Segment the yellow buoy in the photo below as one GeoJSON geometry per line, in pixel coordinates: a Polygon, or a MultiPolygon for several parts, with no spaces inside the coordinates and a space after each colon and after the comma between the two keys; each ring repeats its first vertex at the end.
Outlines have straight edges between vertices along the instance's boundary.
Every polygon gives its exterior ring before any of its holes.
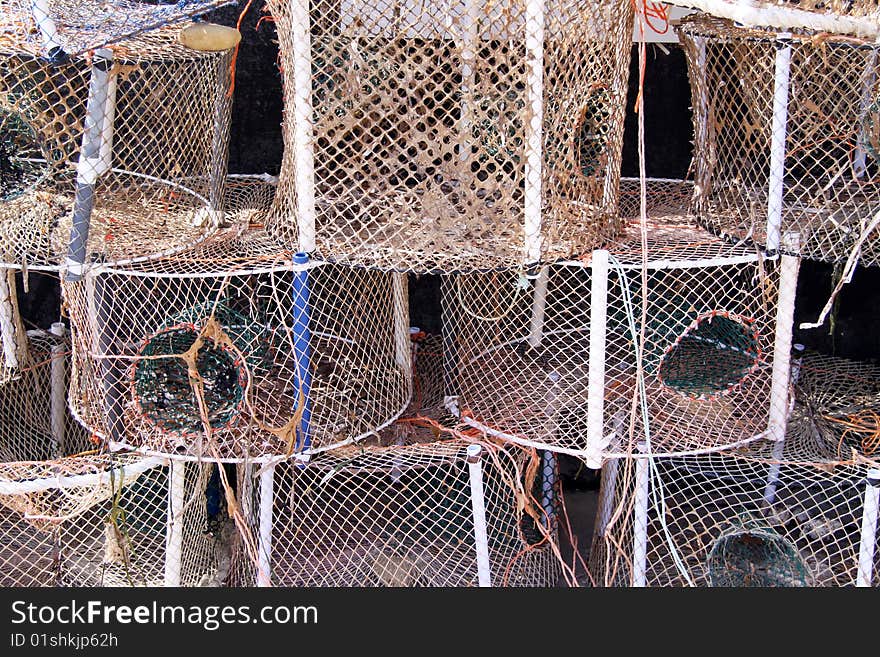
{"type": "Polygon", "coordinates": [[[241,41],[241,33],[235,28],[209,23],[197,23],[181,29],[178,36],[180,43],[189,48],[200,51],[223,51],[234,47],[241,41]]]}

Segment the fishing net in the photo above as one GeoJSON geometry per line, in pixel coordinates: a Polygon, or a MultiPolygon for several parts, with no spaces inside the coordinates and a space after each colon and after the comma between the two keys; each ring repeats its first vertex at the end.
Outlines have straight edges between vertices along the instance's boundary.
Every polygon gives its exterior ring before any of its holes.
{"type": "Polygon", "coordinates": [[[216,230],[220,221],[227,154],[229,117],[230,51],[202,52],[178,44],[176,28],[167,28],[55,65],[36,55],[16,49],[0,38],[0,261],[11,265],[55,270],[64,264],[73,273],[92,262],[123,262],[184,249],[216,230]]]}
{"type": "Polygon", "coordinates": [[[821,436],[827,441],[829,450],[839,458],[850,458],[853,450],[863,457],[878,461],[880,457],[880,368],[875,362],[857,361],[813,353],[804,356],[799,372],[798,384],[796,389],[798,400],[802,403],[821,436]]]}
{"type": "Polygon", "coordinates": [[[552,0],[533,11],[525,1],[454,0],[440,3],[340,3],[323,0],[310,5],[269,1],[278,29],[287,113],[284,125],[285,149],[276,204],[267,224],[270,231],[318,257],[382,268],[441,272],[508,266],[567,257],[583,252],[619,227],[616,213],[624,110],[632,33],[632,7],[627,1],[552,0]]]}
{"type": "Polygon", "coordinates": [[[693,97],[695,136],[694,161],[695,209],[701,223],[719,233],[740,240],[752,240],[768,249],[787,248],[779,239],[787,231],[799,232],[799,251],[805,258],[840,262],[857,253],[863,265],[880,265],[880,194],[878,158],[878,97],[878,46],[872,42],[826,34],[798,34],[781,41],[774,33],[740,28],[716,19],[687,17],[678,30],[687,58],[693,97]]]}
{"type": "Polygon", "coordinates": [[[161,584],[167,574],[176,575],[181,583],[194,583],[212,572],[214,540],[203,535],[206,523],[204,466],[178,464],[178,485],[189,505],[179,509],[177,549],[173,563],[166,563],[167,517],[169,509],[169,466],[163,461],[130,454],[112,454],[96,450],[87,433],[67,412],[66,398],[70,347],[65,336],[30,330],[28,366],[21,368],[17,377],[0,385],[0,586],[38,586],[61,585],[80,586],[161,584]]]}
{"type": "Polygon", "coordinates": [[[178,23],[221,6],[232,4],[231,0],[194,0],[146,2],[123,0],[110,3],[94,0],[1,0],[0,5],[0,31],[18,47],[50,58],[54,61],[61,62],[71,55],[79,54],[174,23],[178,23]]]}
{"type": "Polygon", "coordinates": [[[825,586],[880,585],[880,551],[875,551],[875,535],[863,528],[877,522],[865,500],[874,488],[867,463],[835,460],[806,416],[797,411],[792,416],[785,442],[758,441],[732,451],[668,458],[611,459],[604,465],[590,564],[592,574],[599,586],[825,586]]]}
{"type": "MultiPolygon", "coordinates": [[[[291,587],[312,586],[477,586],[478,568],[469,466],[466,457],[466,441],[450,440],[393,447],[353,446],[316,456],[304,468],[288,462],[274,467],[272,474],[272,497],[253,467],[240,466],[239,488],[254,520],[253,533],[261,536],[260,550],[263,567],[274,585],[291,587]],[[264,518],[266,531],[261,535],[257,518],[264,518]]],[[[559,575],[559,565],[548,541],[556,537],[535,527],[543,519],[533,500],[525,495],[527,480],[523,452],[492,447],[481,459],[490,578],[493,586],[553,586],[559,575]]],[[[234,556],[236,585],[253,585],[259,576],[250,560],[234,556]]]]}
{"type": "Polygon", "coordinates": [[[137,267],[92,269],[82,281],[63,284],[74,338],[74,376],[71,400],[75,413],[86,426],[113,443],[158,452],[210,458],[240,458],[324,449],[360,439],[397,418],[410,403],[412,375],[405,275],[324,264],[293,266],[290,253],[257,228],[247,229],[254,217],[245,211],[242,222],[182,255],[146,262],[137,267]]]}
{"type": "MultiPolygon", "coordinates": [[[[597,407],[608,454],[626,454],[632,448],[628,428],[640,365],[644,374],[650,428],[656,452],[675,453],[721,448],[762,434],[768,427],[779,279],[779,264],[742,245],[729,244],[696,227],[681,208],[690,188],[681,182],[653,181],[648,185],[646,296],[643,300],[641,235],[637,220],[630,218],[623,236],[607,246],[611,254],[608,278],[607,307],[593,308],[593,263],[589,258],[545,267],[533,281],[516,272],[495,272],[444,277],[444,327],[453,333],[447,360],[448,378],[464,421],[521,443],[582,455],[587,448],[592,313],[605,309],[606,330],[604,355],[597,352],[597,362],[604,366],[604,380],[596,379],[604,407],[597,407]],[[635,357],[642,329],[646,336],[640,364],[635,357]],[[642,320],[642,300],[647,304],[646,320],[642,320]]],[[[622,208],[638,207],[635,182],[624,181],[622,208]]]]}

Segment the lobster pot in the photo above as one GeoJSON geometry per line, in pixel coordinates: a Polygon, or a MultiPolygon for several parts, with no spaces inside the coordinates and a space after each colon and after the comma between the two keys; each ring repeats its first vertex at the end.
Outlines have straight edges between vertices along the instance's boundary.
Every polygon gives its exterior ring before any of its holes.
{"type": "MultiPolygon", "coordinates": [[[[264,575],[270,574],[272,585],[290,587],[319,586],[369,587],[455,587],[478,586],[478,568],[471,495],[465,442],[448,440],[402,447],[345,448],[315,457],[304,469],[288,462],[275,466],[273,505],[271,511],[271,559],[263,557],[264,575]]],[[[552,586],[560,575],[559,563],[531,517],[516,505],[522,494],[523,457],[515,450],[499,449],[481,457],[490,574],[492,586],[552,586]]],[[[240,469],[239,489],[246,500],[250,490],[255,495],[248,504],[254,517],[267,518],[259,505],[260,479],[253,477],[254,469],[240,469]]],[[[256,566],[243,550],[237,550],[233,559],[238,585],[250,586],[257,582],[256,566]]],[[[270,542],[265,538],[258,544],[262,555],[270,542]]]]}
{"type": "Polygon", "coordinates": [[[81,282],[63,284],[63,293],[70,309],[74,354],[71,404],[79,419],[95,433],[116,444],[156,453],[217,459],[234,459],[319,450],[355,441],[393,421],[410,403],[411,380],[406,289],[404,276],[326,264],[293,268],[291,255],[258,231],[238,237],[223,235],[184,255],[145,263],[141,267],[92,269],[81,282]],[[297,324],[294,306],[305,308],[297,324]]]}
{"type": "Polygon", "coordinates": [[[2,550],[3,571],[0,579],[8,586],[144,586],[212,584],[216,576],[215,539],[206,533],[205,466],[179,464],[185,470],[177,496],[179,505],[175,510],[174,533],[170,529],[169,512],[172,498],[168,468],[158,459],[129,454],[106,454],[63,457],[45,461],[3,463],[0,469],[0,527],[3,531],[2,550]],[[169,550],[169,535],[179,536],[169,550]]]}
{"type": "Polygon", "coordinates": [[[610,246],[606,303],[592,304],[598,275],[592,260],[570,261],[542,268],[533,281],[515,272],[495,272],[445,277],[443,291],[445,322],[456,335],[447,358],[448,376],[463,419],[469,424],[523,444],[580,455],[588,451],[589,431],[606,445],[590,445],[610,455],[630,452],[629,429],[639,367],[644,375],[648,421],[656,452],[677,453],[720,448],[755,437],[767,428],[778,286],[777,265],[740,246],[731,246],[689,223],[684,215],[666,214],[681,195],[663,198],[665,183],[657,182],[649,207],[646,285],[643,289],[641,239],[637,222],[629,223],[623,238],[610,246]],[[601,345],[604,337],[604,349],[595,349],[597,361],[590,363],[593,339],[601,345]],[[591,398],[600,417],[591,421],[587,408],[591,398]]]}
{"type": "Polygon", "coordinates": [[[880,368],[876,363],[856,361],[813,353],[809,353],[803,358],[797,383],[796,394],[799,402],[809,409],[818,434],[822,439],[830,453],[841,459],[851,458],[856,454],[876,462],[880,456],[880,368]]]}
{"type": "Polygon", "coordinates": [[[727,22],[688,17],[677,30],[686,53],[693,96],[695,136],[695,210],[701,222],[714,231],[738,239],[750,239],[772,250],[780,247],[779,235],[791,230],[800,233],[800,253],[808,258],[826,261],[846,260],[857,248],[863,265],[880,265],[880,234],[875,216],[880,209],[880,154],[878,140],[880,101],[878,46],[874,41],[830,35],[796,34],[787,41],[780,41],[775,32],[738,28],[727,22]]]}
{"type": "Polygon", "coordinates": [[[177,23],[224,5],[232,3],[222,0],[190,0],[173,4],[151,3],[128,0],[107,3],[96,0],[0,0],[0,13],[4,18],[4,36],[21,48],[43,54],[54,61],[63,61],[66,56],[78,54],[173,23],[177,23]]]}
{"type": "Polygon", "coordinates": [[[305,5],[274,0],[268,3],[278,27],[285,96],[285,149],[276,204],[267,224],[271,232],[319,257],[374,267],[437,272],[516,265],[570,256],[588,249],[615,230],[624,113],[632,34],[632,9],[628,1],[560,0],[526,1],[447,0],[437,3],[322,0],[305,5]]]}
{"type": "Polygon", "coordinates": [[[810,428],[798,420],[790,427],[782,459],[775,458],[770,441],[755,442],[746,450],[668,458],[613,460],[604,465],[597,520],[590,559],[590,568],[598,586],[716,586],[761,587],[850,586],[861,580],[862,585],[880,586],[875,539],[863,546],[862,533],[867,467],[820,457],[810,428]],[[867,546],[873,557],[859,566],[862,548],[867,546]],[[649,486],[640,493],[639,482],[646,480],[649,486]]]}
{"type": "MultiPolygon", "coordinates": [[[[166,519],[169,501],[168,467],[161,461],[134,455],[95,452],[86,432],[65,411],[66,375],[69,346],[64,339],[34,331],[30,332],[29,364],[17,378],[0,385],[0,569],[0,582],[4,586],[100,586],[162,583],[165,564],[166,519]]],[[[182,583],[193,583],[210,570],[213,545],[202,536],[206,512],[199,466],[189,466],[179,487],[190,506],[180,505],[182,528],[178,560],[182,583]]]]}
{"type": "Polygon", "coordinates": [[[58,269],[66,260],[76,215],[75,239],[85,241],[84,262],[120,263],[184,249],[216,230],[220,216],[228,146],[230,63],[231,51],[203,52],[184,47],[177,40],[178,29],[169,28],[113,45],[111,62],[83,55],[69,58],[65,63],[51,64],[40,54],[0,46],[0,249],[3,263],[35,269],[58,269]]]}

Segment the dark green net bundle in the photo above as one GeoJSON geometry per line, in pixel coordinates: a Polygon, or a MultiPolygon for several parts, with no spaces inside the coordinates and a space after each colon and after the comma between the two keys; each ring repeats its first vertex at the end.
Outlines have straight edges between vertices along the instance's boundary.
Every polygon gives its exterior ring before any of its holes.
{"type": "Polygon", "coordinates": [[[810,587],[809,571],[800,554],[792,543],[770,528],[747,525],[733,529],[719,537],[712,547],[707,560],[707,569],[710,585],[715,587],[810,587]]]}
{"type": "Polygon", "coordinates": [[[759,337],[750,320],[726,313],[708,313],[697,318],[689,328],[666,350],[659,364],[658,377],[664,385],[692,398],[705,399],[724,393],[735,387],[759,367],[761,359],[759,337]]]}

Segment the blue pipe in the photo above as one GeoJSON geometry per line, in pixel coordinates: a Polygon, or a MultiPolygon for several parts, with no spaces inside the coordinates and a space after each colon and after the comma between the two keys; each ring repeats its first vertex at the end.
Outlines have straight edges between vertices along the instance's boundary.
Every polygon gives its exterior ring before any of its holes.
{"type": "Polygon", "coordinates": [[[557,467],[556,454],[548,450],[542,453],[541,460],[541,501],[542,507],[546,515],[544,522],[546,528],[550,531],[555,531],[556,525],[556,501],[557,467]]]}
{"type": "MultiPolygon", "coordinates": [[[[296,404],[303,403],[301,419],[296,431],[295,452],[299,453],[310,448],[312,435],[311,420],[312,405],[310,395],[312,379],[310,364],[311,359],[310,346],[310,334],[309,283],[307,270],[293,271],[293,343],[295,362],[295,390],[296,404]]],[[[293,264],[304,265],[310,261],[307,253],[296,253],[293,257],[293,264]]],[[[294,411],[298,410],[295,404],[294,411]]]]}

